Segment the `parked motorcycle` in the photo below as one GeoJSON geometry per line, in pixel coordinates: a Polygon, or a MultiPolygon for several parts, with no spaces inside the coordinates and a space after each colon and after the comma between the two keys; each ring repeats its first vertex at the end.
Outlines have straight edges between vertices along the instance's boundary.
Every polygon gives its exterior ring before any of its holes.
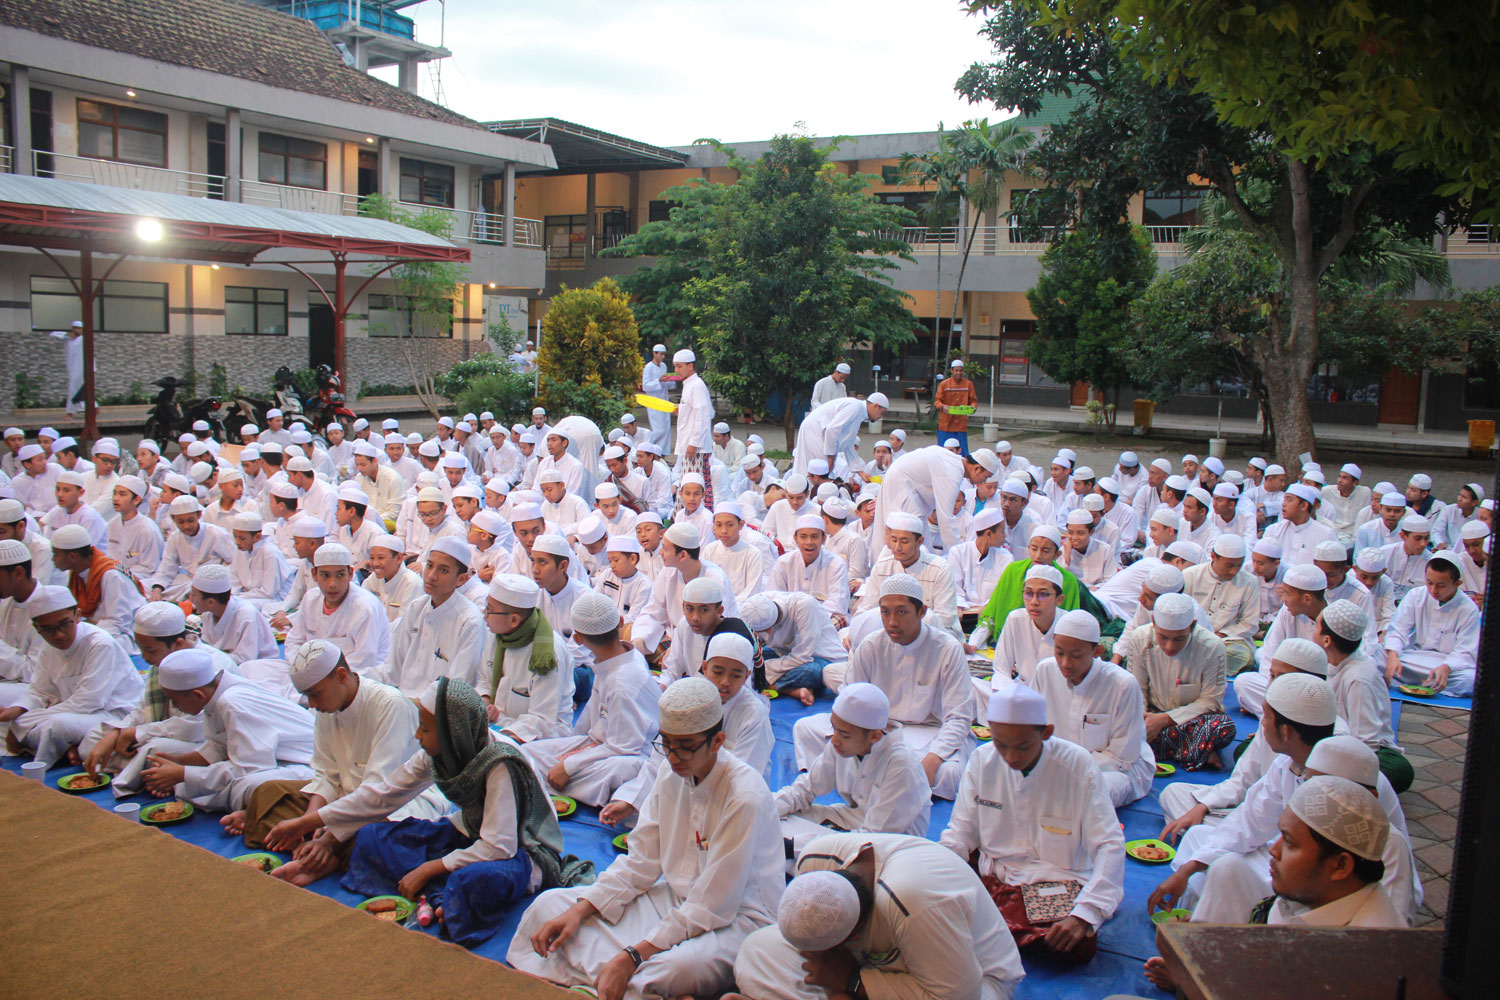
{"type": "Polygon", "coordinates": [[[175,377],[167,376],[153,383],[161,389],[154,401],[144,426],[144,436],[155,441],[163,447],[175,440],[183,423],[183,414],[181,408],[175,401],[175,396],[179,383],[175,377]]]}
{"type": "Polygon", "coordinates": [[[342,391],[342,382],[339,374],[326,365],[319,365],[315,371],[315,378],[318,388],[318,396],[308,401],[308,408],[318,428],[326,428],[330,423],[337,422],[347,427],[356,419],[357,415],[346,403],[346,398],[342,391]]]}
{"type": "Polygon", "coordinates": [[[201,400],[189,400],[183,407],[183,424],[189,429],[197,420],[204,420],[209,423],[212,437],[219,442],[227,442],[226,421],[228,407],[220,398],[211,396],[201,400]]]}
{"type": "MultiPolygon", "coordinates": [[[[299,425],[311,432],[315,432],[316,426],[312,418],[305,412],[303,400],[295,384],[292,372],[287,366],[281,366],[274,375],[275,393],[275,407],[281,410],[285,428],[290,429],[299,425]]],[[[265,429],[264,410],[258,425],[265,429]]]]}

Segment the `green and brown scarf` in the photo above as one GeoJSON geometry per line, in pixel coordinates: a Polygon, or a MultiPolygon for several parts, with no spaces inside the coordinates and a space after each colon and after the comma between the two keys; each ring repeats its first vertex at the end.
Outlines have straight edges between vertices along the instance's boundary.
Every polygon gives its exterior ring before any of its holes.
{"type": "Polygon", "coordinates": [[[505,635],[497,635],[491,667],[490,688],[491,692],[497,691],[503,674],[505,652],[532,645],[528,668],[534,674],[547,675],[557,667],[552,628],[540,609],[534,609],[517,629],[505,635]]]}

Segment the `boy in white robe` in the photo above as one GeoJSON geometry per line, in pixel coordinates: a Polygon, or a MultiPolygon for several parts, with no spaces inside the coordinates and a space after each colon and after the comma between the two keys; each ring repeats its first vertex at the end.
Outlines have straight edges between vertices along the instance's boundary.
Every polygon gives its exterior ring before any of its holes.
{"type": "Polygon", "coordinates": [[[956,635],[960,635],[958,599],[952,572],[947,560],[923,548],[924,525],[916,515],[901,511],[889,513],[882,531],[875,529],[880,538],[871,537],[871,551],[885,546],[876,559],[862,591],[863,596],[856,610],[860,612],[874,610],[878,607],[884,583],[896,575],[908,575],[920,581],[930,622],[956,635]]]}
{"type": "Polygon", "coordinates": [[[784,696],[796,697],[805,705],[812,705],[816,695],[845,673],[848,656],[830,619],[813,595],[781,591],[762,591],[744,602],[740,610],[742,619],[761,639],[766,683],[784,696]]]}
{"type": "MultiPolygon", "coordinates": [[[[661,640],[682,618],[682,590],[687,583],[701,575],[717,578],[725,591],[723,599],[725,616],[732,617],[738,614],[738,603],[727,577],[719,567],[700,558],[702,535],[694,526],[674,523],[661,537],[663,568],[654,578],[651,598],[637,619],[632,635],[632,642],[650,659],[661,654],[661,640]]],[[[638,535],[642,529],[644,517],[637,524],[638,535]]]]}
{"type": "Polygon", "coordinates": [[[795,547],[777,560],[770,575],[769,586],[772,590],[808,593],[818,600],[838,628],[847,627],[849,615],[849,578],[847,565],[842,558],[824,549],[824,525],[820,514],[808,514],[797,518],[793,535],[795,547]]]}
{"type": "Polygon", "coordinates": [[[337,528],[336,540],[352,551],[355,571],[363,574],[369,570],[370,544],[375,537],[387,533],[383,521],[377,517],[368,517],[370,506],[370,498],[364,491],[351,484],[346,484],[338,490],[335,517],[337,528]]]}
{"type": "Polygon", "coordinates": [[[965,632],[972,629],[971,618],[976,624],[978,615],[988,601],[1003,570],[1014,558],[1005,546],[1004,514],[1001,503],[992,503],[974,517],[971,527],[972,537],[948,552],[946,556],[953,574],[957,602],[965,632]]]}
{"type": "Polygon", "coordinates": [[[377,599],[368,591],[353,585],[352,556],[348,549],[337,543],[324,543],[313,555],[315,589],[304,595],[284,645],[284,654],[289,662],[294,659],[301,645],[313,638],[327,639],[340,648],[353,669],[362,674],[371,674],[388,658],[391,644],[390,623],[377,599]]]}
{"type": "Polygon", "coordinates": [[[1362,648],[1369,621],[1368,613],[1346,599],[1329,604],[1320,618],[1314,642],[1323,649],[1328,661],[1328,680],[1334,692],[1338,716],[1347,725],[1349,733],[1367,745],[1377,756],[1380,769],[1398,794],[1408,789],[1415,777],[1413,768],[1396,743],[1389,690],[1381,670],[1362,648]]]}
{"type": "Polygon", "coordinates": [[[1207,612],[1214,633],[1225,640],[1228,675],[1232,677],[1254,665],[1254,638],[1259,625],[1261,596],[1256,577],[1244,569],[1247,547],[1240,535],[1220,535],[1213,543],[1209,561],[1183,570],[1183,590],[1207,612]]]}
{"type": "Polygon", "coordinates": [[[393,622],[400,617],[405,608],[423,592],[422,579],[404,563],[404,543],[394,535],[387,534],[372,540],[370,549],[371,571],[361,585],[365,590],[375,596],[385,610],[388,620],[393,622]]]}
{"type": "Polygon", "coordinates": [[[82,474],[72,471],[66,471],[59,474],[54,489],[57,502],[46,514],[42,521],[43,530],[49,537],[62,527],[69,524],[83,526],[88,532],[92,543],[100,547],[107,546],[107,527],[101,514],[83,501],[84,481],[82,474]]]}
{"type": "Polygon", "coordinates": [[[87,531],[79,525],[65,525],[52,534],[53,567],[68,576],[68,586],[78,600],[82,620],[97,625],[123,646],[127,653],[135,653],[132,625],[134,612],[146,602],[139,585],[99,548],[93,544],[87,531]]]}
{"type": "Polygon", "coordinates": [[[1384,640],[1386,681],[1427,686],[1438,692],[1456,697],[1469,696],[1474,688],[1482,616],[1472,600],[1461,592],[1462,568],[1452,552],[1445,550],[1433,554],[1424,567],[1425,587],[1413,589],[1402,598],[1384,640]]]}
{"type": "Polygon", "coordinates": [[[920,837],[927,835],[931,809],[931,790],[916,754],[902,736],[900,724],[889,721],[889,700],[878,687],[864,681],[842,686],[829,716],[833,734],[827,747],[794,782],[775,793],[783,837],[799,855],[810,841],[825,834],[830,827],[854,832],[897,833],[920,837]],[[842,803],[823,805],[814,800],[834,790],[843,798],[842,803]]]}
{"type": "Polygon", "coordinates": [[[233,594],[230,570],[224,566],[210,564],[199,568],[194,575],[191,596],[195,608],[202,620],[202,636],[204,643],[224,651],[237,664],[264,659],[279,659],[281,654],[268,621],[255,607],[233,594]]]}
{"type": "Polygon", "coordinates": [[[620,638],[621,616],[613,602],[601,593],[586,593],[572,607],[573,636],[590,651],[595,679],[591,694],[569,736],[534,740],[524,745],[523,752],[544,777],[549,790],[594,806],[608,802],[617,788],[635,775],[648,758],[650,741],[656,737],[656,705],[661,691],[639,652],[620,638]]]}
{"type": "MultiPolygon", "coordinates": [[[[883,586],[879,602],[882,630],[866,638],[851,654],[845,682],[873,682],[892,698],[891,717],[905,725],[904,734],[914,749],[922,753],[922,767],[937,797],[952,798],[975,742],[970,728],[974,715],[974,695],[962,646],[948,633],[923,622],[922,586],[915,578],[902,574],[890,577],[883,586]]],[[[798,768],[808,768],[832,735],[830,717],[825,714],[800,718],[793,729],[798,768]]]]}
{"type": "Polygon", "coordinates": [[[8,746],[12,752],[33,751],[36,760],[50,766],[62,759],[96,724],[122,719],[137,705],[144,685],[123,647],[103,630],[80,620],[76,600],[65,587],[45,587],[35,590],[24,606],[46,647],[41,652],[29,687],[0,712],[0,722],[9,722],[8,746]]]}
{"type": "Polygon", "coordinates": [[[45,644],[33,626],[24,604],[39,587],[32,574],[31,553],[24,543],[14,539],[0,540],[0,709],[10,707],[27,692],[45,644]]]}
{"type": "Polygon", "coordinates": [[[202,523],[202,505],[193,496],[179,496],[173,500],[169,509],[175,530],[167,537],[161,562],[156,573],[144,581],[149,600],[183,600],[191,586],[192,575],[200,565],[215,563],[227,566],[232,564],[236,550],[228,532],[219,526],[202,523]]]}
{"type": "Polygon", "coordinates": [[[737,503],[725,501],[716,506],[713,518],[713,540],[703,546],[702,558],[718,566],[724,571],[732,589],[740,601],[765,588],[767,578],[775,564],[774,551],[769,544],[763,547],[755,544],[750,536],[759,534],[753,530],[746,532],[743,508],[737,503]]]}
{"type": "Polygon", "coordinates": [[[235,552],[229,567],[232,591],[238,599],[262,613],[267,609],[281,609],[288,598],[295,573],[278,546],[264,534],[262,517],[254,511],[243,511],[235,516],[230,526],[235,552]]]}
{"type": "Polygon", "coordinates": [[[1259,716],[1270,679],[1270,656],[1285,638],[1313,639],[1316,629],[1316,621],[1328,603],[1326,596],[1327,577],[1325,573],[1310,562],[1288,567],[1283,576],[1281,591],[1283,605],[1267,630],[1258,656],[1259,666],[1257,670],[1247,670],[1233,677],[1234,690],[1241,709],[1250,715],[1259,716]]]}
{"type": "Polygon", "coordinates": [[[408,698],[418,697],[440,676],[447,676],[475,686],[481,679],[481,659],[488,634],[480,610],[458,592],[469,577],[469,546],[454,536],[437,539],[422,571],[424,592],[405,607],[400,618],[391,624],[392,642],[389,656],[376,673],[376,678],[392,686],[408,698]]]}
{"type": "Polygon", "coordinates": [[[718,690],[701,676],[677,680],[661,697],[659,708],[660,745],[666,757],[638,825],[629,835],[629,853],[618,859],[588,888],[544,892],[526,912],[506,957],[516,969],[565,985],[593,985],[601,995],[639,1000],[646,996],[719,995],[732,984],[734,961],[742,942],[753,931],[772,922],[784,883],[784,862],[774,799],[760,774],[731,754],[721,753],[723,708],[718,690]]]}
{"type": "Polygon", "coordinates": [[[1106,582],[1118,569],[1115,546],[1094,535],[1095,522],[1092,514],[1078,506],[1066,515],[1063,552],[1061,556],[1067,567],[1082,584],[1092,588],[1106,582]]]}
{"type": "Polygon", "coordinates": [[[32,554],[32,574],[37,585],[49,585],[55,583],[65,583],[65,578],[58,574],[52,563],[50,543],[33,524],[28,526],[29,514],[18,499],[4,497],[0,502],[0,540],[16,540],[24,543],[32,554]]]}
{"type": "Polygon", "coordinates": [[[490,721],[518,745],[537,739],[566,736],[571,730],[574,683],[573,662],[566,639],[549,624],[540,609],[540,589],[531,578],[514,574],[495,574],[486,596],[485,624],[496,640],[488,644],[480,668],[483,684],[478,690],[487,706],[490,721]]]}
{"type": "Polygon", "coordinates": [[[622,636],[629,642],[633,624],[650,597],[651,581],[638,569],[642,553],[641,547],[633,532],[626,535],[612,536],[605,546],[609,568],[597,582],[595,589],[612,600],[623,619],[622,636]]]}
{"type": "Polygon", "coordinates": [[[1053,565],[1032,565],[1027,569],[1023,582],[1022,596],[1023,606],[1010,612],[1003,624],[995,648],[993,677],[982,686],[977,678],[975,684],[979,697],[985,699],[1007,679],[1013,679],[1029,685],[1033,685],[1037,664],[1050,654],[1055,624],[1058,618],[1063,586],[1062,573],[1053,565]]]}
{"type": "Polygon", "coordinates": [[[138,476],[119,477],[112,491],[111,503],[116,514],[110,518],[107,527],[107,553],[120,564],[120,568],[140,581],[157,572],[165,541],[155,522],[139,513],[139,508],[148,491],[145,482],[138,476]]]}
{"type": "Polygon", "coordinates": [[[977,871],[1021,949],[1036,949],[1074,963],[1090,961],[1097,949],[1097,930],[1114,912],[1124,895],[1124,838],[1103,777],[1088,751],[1053,735],[1045,698],[1023,685],[1011,685],[993,693],[986,714],[993,740],[970,757],[949,826],[939,841],[965,861],[978,852],[977,871]],[[1027,915],[1025,886],[1041,883],[1062,883],[1072,898],[1066,914],[1048,920],[1027,915]]]}

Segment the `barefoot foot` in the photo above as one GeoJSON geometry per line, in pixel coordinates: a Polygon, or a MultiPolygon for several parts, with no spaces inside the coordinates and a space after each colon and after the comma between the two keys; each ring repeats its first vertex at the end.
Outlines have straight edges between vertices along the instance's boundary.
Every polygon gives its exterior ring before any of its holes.
{"type": "Polygon", "coordinates": [[[1148,980],[1159,989],[1169,992],[1175,992],[1175,984],[1166,967],[1164,960],[1158,955],[1147,960],[1144,964],[1144,972],[1148,980]]]}
{"type": "Polygon", "coordinates": [[[221,826],[226,833],[232,836],[240,836],[244,833],[245,814],[244,810],[236,810],[221,818],[221,826]]]}

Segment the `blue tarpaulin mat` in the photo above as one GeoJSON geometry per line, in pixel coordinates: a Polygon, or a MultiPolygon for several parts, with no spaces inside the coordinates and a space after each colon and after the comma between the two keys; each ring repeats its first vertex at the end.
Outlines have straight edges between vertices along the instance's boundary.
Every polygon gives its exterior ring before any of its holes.
{"type": "MultiPolygon", "coordinates": [[[[1058,998],[1062,1000],[1094,1000],[1117,992],[1165,997],[1147,982],[1141,972],[1142,961],[1155,954],[1155,929],[1146,912],[1146,899],[1166,873],[1164,868],[1127,859],[1124,901],[1114,916],[1100,929],[1100,947],[1096,958],[1083,968],[1061,968],[1026,959],[1027,976],[1016,996],[1023,998],[1058,998]]],[[[829,710],[831,698],[826,697],[810,709],[787,697],[771,702],[771,718],[776,741],[769,777],[773,789],[792,782],[796,772],[790,733],[797,718],[829,710]]],[[[592,860],[601,871],[619,855],[610,842],[621,830],[602,825],[594,808],[584,806],[562,823],[567,851],[592,860]]],[[[1164,823],[1156,795],[1164,784],[1175,781],[1213,783],[1227,776],[1227,772],[1179,772],[1156,780],[1154,790],[1143,799],[1117,811],[1128,840],[1157,836],[1164,823]]],[[[226,858],[247,852],[240,838],[225,835],[219,824],[220,817],[199,811],[188,821],[159,831],[226,858]]],[[[502,962],[524,907],[518,904],[494,938],[472,950],[477,954],[502,962]]],[[[320,880],[308,889],[351,906],[362,899],[340,887],[337,875],[320,880]]],[[[937,840],[951,815],[952,803],[934,801],[929,836],[937,840]]],[[[1229,688],[1229,710],[1243,740],[1255,731],[1256,720],[1240,711],[1229,688]]],[[[105,809],[113,808],[117,800],[106,790],[85,796],[105,809]]],[[[79,769],[59,766],[48,773],[46,783],[54,787],[58,779],[79,769]]],[[[15,772],[27,758],[4,757],[3,767],[15,772]]],[[[124,801],[150,802],[149,796],[141,795],[124,801]]],[[[433,928],[415,933],[438,933],[433,928]]]]}

